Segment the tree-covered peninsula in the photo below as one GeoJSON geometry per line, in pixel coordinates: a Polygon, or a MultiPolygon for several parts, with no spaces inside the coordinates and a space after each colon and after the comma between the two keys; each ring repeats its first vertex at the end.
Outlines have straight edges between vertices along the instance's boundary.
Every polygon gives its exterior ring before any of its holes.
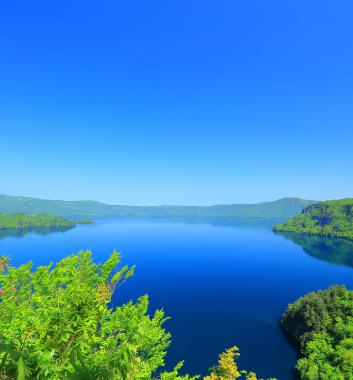
{"type": "Polygon", "coordinates": [[[348,199],[326,201],[313,204],[304,208],[301,214],[283,224],[276,225],[273,231],[285,232],[289,232],[302,234],[338,237],[353,239],[353,198],[346,198],[348,199]]]}
{"type": "Polygon", "coordinates": [[[9,215],[0,214],[0,230],[23,230],[39,228],[73,228],[76,224],[72,222],[59,217],[53,216],[48,214],[28,215],[21,213],[9,215]]]}
{"type": "Polygon", "coordinates": [[[296,366],[301,379],[308,380],[348,380],[353,379],[353,291],[349,291],[343,286],[335,285],[324,291],[313,292],[299,299],[293,304],[289,305],[281,321],[282,327],[295,339],[301,350],[301,356],[296,366]]]}
{"type": "MultiPolygon", "coordinates": [[[[167,319],[162,309],[151,313],[148,297],[144,296],[122,305],[112,306],[112,294],[134,274],[134,267],[120,266],[120,255],[115,251],[104,264],[95,264],[89,251],[83,251],[63,259],[54,266],[50,265],[34,268],[32,262],[13,268],[6,257],[0,257],[0,379],[74,380],[192,380],[200,377],[182,374],[182,363],[176,364],[173,371],[165,371],[164,367],[167,349],[171,341],[171,335],[162,326],[167,319]]],[[[255,373],[239,370],[236,361],[239,355],[238,347],[233,347],[220,354],[218,363],[204,379],[209,380],[257,379],[255,373]]]]}

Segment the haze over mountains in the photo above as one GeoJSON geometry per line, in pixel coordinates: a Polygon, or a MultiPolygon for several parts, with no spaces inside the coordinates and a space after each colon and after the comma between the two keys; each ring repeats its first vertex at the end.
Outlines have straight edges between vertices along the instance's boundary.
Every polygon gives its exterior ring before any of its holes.
{"type": "Polygon", "coordinates": [[[110,205],[95,201],[74,201],[48,200],[28,197],[24,197],[5,195],[0,195],[0,213],[9,214],[18,213],[33,214],[48,213],[52,215],[70,219],[83,218],[95,219],[95,218],[130,217],[212,217],[266,218],[290,218],[300,213],[304,207],[314,203],[316,201],[297,198],[283,198],[278,200],[253,204],[238,204],[203,206],[136,206],[110,205]]]}

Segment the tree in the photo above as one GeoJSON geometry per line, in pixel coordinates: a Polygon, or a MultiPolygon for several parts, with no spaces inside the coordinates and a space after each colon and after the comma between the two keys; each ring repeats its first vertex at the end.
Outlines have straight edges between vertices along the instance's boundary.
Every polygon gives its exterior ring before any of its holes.
{"type": "Polygon", "coordinates": [[[238,347],[234,346],[224,352],[219,355],[218,365],[213,368],[210,375],[205,377],[204,376],[204,380],[231,380],[239,378],[241,374],[238,370],[237,365],[235,359],[240,355],[238,347]]]}
{"type": "Polygon", "coordinates": [[[120,258],[116,251],[103,265],[94,263],[90,252],[86,251],[65,258],[54,267],[50,265],[38,267],[34,272],[32,262],[16,268],[11,267],[6,263],[0,271],[1,296],[0,309],[0,339],[1,343],[0,364],[7,375],[12,376],[21,370],[25,376],[38,379],[58,379],[69,378],[76,372],[90,373],[93,379],[102,379],[120,373],[122,377],[149,377],[156,369],[164,364],[164,359],[171,336],[161,327],[165,320],[163,310],[157,310],[151,318],[148,314],[148,296],[140,297],[136,303],[130,302],[115,309],[111,307],[111,296],[115,289],[133,275],[135,269],[125,266],[117,271],[120,258]]]}

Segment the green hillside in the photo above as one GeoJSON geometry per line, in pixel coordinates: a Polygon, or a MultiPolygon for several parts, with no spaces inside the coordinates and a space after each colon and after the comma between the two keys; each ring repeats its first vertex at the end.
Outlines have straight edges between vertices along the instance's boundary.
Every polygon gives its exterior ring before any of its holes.
{"type": "Polygon", "coordinates": [[[309,200],[304,200],[297,198],[284,198],[276,201],[253,204],[239,204],[204,206],[135,206],[109,205],[94,201],[72,201],[48,200],[25,197],[19,197],[4,195],[0,195],[0,212],[7,214],[20,213],[33,214],[46,213],[57,216],[72,219],[86,218],[90,219],[112,217],[233,217],[256,218],[290,218],[300,213],[303,208],[314,202],[309,200]]]}
{"type": "Polygon", "coordinates": [[[0,214],[0,230],[19,229],[21,230],[35,228],[71,228],[75,226],[75,224],[66,220],[62,218],[53,216],[46,214],[30,215],[26,215],[22,213],[18,213],[9,215],[0,214]]]}
{"type": "Polygon", "coordinates": [[[274,227],[274,231],[299,233],[300,234],[316,235],[340,237],[353,239],[353,198],[346,198],[348,199],[337,200],[333,200],[321,202],[305,207],[301,214],[283,224],[280,224],[274,227]]]}

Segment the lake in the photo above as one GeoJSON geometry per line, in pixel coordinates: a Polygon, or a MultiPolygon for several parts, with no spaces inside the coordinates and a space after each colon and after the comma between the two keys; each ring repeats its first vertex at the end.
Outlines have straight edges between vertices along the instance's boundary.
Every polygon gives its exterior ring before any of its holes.
{"type": "Polygon", "coordinates": [[[275,377],[281,380],[294,379],[293,368],[297,359],[295,351],[278,326],[278,321],[288,304],[310,291],[326,288],[333,283],[344,284],[353,289],[353,272],[352,267],[353,243],[336,239],[326,239],[274,234],[271,230],[274,221],[234,221],[208,222],[145,220],[104,220],[90,225],[80,225],[71,230],[45,234],[32,233],[14,236],[4,234],[0,235],[0,254],[10,256],[13,266],[32,260],[36,265],[54,262],[69,254],[84,249],[91,249],[96,260],[104,261],[115,248],[123,254],[123,264],[137,264],[136,275],[121,287],[114,296],[114,303],[119,304],[147,293],[150,297],[151,310],[162,307],[171,318],[164,326],[174,335],[167,359],[168,369],[181,360],[185,360],[185,371],[204,374],[217,360],[218,353],[235,344],[241,349],[240,367],[253,370],[261,377],[275,377]]]}

